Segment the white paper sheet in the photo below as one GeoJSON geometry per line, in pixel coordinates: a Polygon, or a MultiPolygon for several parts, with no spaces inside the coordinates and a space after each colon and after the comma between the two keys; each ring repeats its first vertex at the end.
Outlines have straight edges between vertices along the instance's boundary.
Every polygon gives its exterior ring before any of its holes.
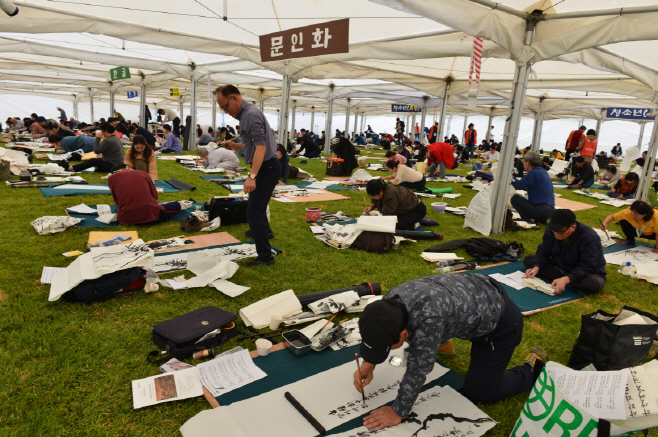
{"type": "Polygon", "coordinates": [[[631,166],[637,158],[641,158],[641,152],[639,146],[634,146],[625,150],[625,154],[624,158],[621,163],[620,168],[621,172],[628,172],[631,166]]]}
{"type": "Polygon", "coordinates": [[[333,295],[308,304],[308,308],[316,314],[329,312],[333,314],[343,310],[348,307],[357,303],[360,299],[359,295],[354,290],[348,291],[333,295]]]}
{"type": "Polygon", "coordinates": [[[223,279],[219,279],[212,282],[212,285],[218,290],[226,295],[230,297],[236,297],[240,295],[246,291],[250,289],[250,287],[242,286],[223,279]]]}
{"type": "Polygon", "coordinates": [[[267,376],[268,375],[264,372],[253,363],[248,350],[243,350],[233,354],[220,356],[212,360],[197,365],[197,367],[202,385],[210,391],[213,396],[217,397],[243,386],[267,376]]]}
{"type": "MultiPolygon", "coordinates": [[[[218,279],[228,279],[232,277],[238,269],[238,264],[231,261],[221,261],[211,268],[199,274],[195,277],[187,280],[187,288],[200,287],[204,287],[218,279]]],[[[189,268],[189,261],[188,263],[188,270],[189,268]]]]}
{"type": "Polygon", "coordinates": [[[66,216],[43,216],[32,221],[31,224],[39,235],[45,235],[51,233],[55,233],[62,232],[68,228],[74,226],[82,221],[83,219],[66,216]]]}
{"type": "Polygon", "coordinates": [[[302,308],[298,298],[294,294],[293,290],[286,290],[286,291],[273,295],[252,304],[240,310],[239,314],[246,326],[254,326],[257,330],[269,325],[272,316],[276,315],[282,318],[287,318],[291,316],[302,312],[302,308]]]}
{"type": "Polygon", "coordinates": [[[629,374],[628,370],[600,372],[576,371],[553,362],[549,362],[546,366],[547,371],[553,380],[556,387],[560,389],[569,401],[597,417],[611,420],[616,419],[622,420],[626,419],[625,392],[629,374]]]}
{"type": "Polygon", "coordinates": [[[453,199],[455,199],[461,196],[461,193],[446,193],[441,195],[442,196],[446,198],[453,199]]]}
{"type": "Polygon", "coordinates": [[[83,184],[65,184],[54,187],[52,189],[70,189],[88,191],[98,191],[111,192],[108,186],[89,185],[83,184]]]}
{"type": "MultiPolygon", "coordinates": [[[[329,430],[367,412],[375,409],[391,401],[397,396],[399,384],[406,369],[389,365],[387,360],[377,367],[373,381],[366,389],[366,407],[362,405],[361,394],[356,391],[352,383],[355,364],[353,360],[345,364],[302,380],[249,399],[211,410],[205,410],[186,422],[180,429],[183,437],[213,437],[220,435],[235,437],[252,437],[257,436],[280,437],[315,437],[318,433],[284,397],[284,392],[290,392],[325,429],[329,430]],[[284,419],[285,426],[272,426],[281,423],[284,419]]],[[[433,371],[427,375],[426,384],[445,374],[449,370],[436,363],[433,371]]],[[[391,355],[400,356],[402,350],[393,350],[391,355]]]]}
{"type": "Polygon", "coordinates": [[[74,213],[81,214],[98,214],[98,213],[97,209],[92,208],[83,203],[78,205],[67,208],[66,207],[67,211],[74,213]]]}
{"type": "Polygon", "coordinates": [[[126,244],[121,244],[108,247],[91,247],[90,252],[95,271],[101,275],[136,266],[144,266],[143,262],[153,258],[154,254],[152,250],[142,242],[144,241],[140,239],[134,242],[126,244]]]}
{"type": "Polygon", "coordinates": [[[444,260],[462,260],[464,257],[459,257],[454,253],[445,253],[427,252],[423,252],[420,256],[428,261],[434,262],[444,260]]]}
{"type": "Polygon", "coordinates": [[[187,281],[179,281],[172,279],[168,279],[167,281],[170,286],[175,290],[186,289],[187,287],[187,281]]]}
{"type": "Polygon", "coordinates": [[[356,230],[359,231],[367,231],[391,233],[395,233],[395,227],[397,223],[397,216],[364,216],[357,217],[356,230]]]}
{"type": "MultiPolygon", "coordinates": [[[[658,254],[652,253],[652,248],[645,246],[636,246],[619,252],[604,254],[607,263],[618,265],[622,265],[629,260],[638,270],[648,263],[654,263],[658,258],[658,254]]],[[[650,264],[650,267],[656,268],[658,265],[650,264]]]]}
{"type": "Polygon", "coordinates": [[[273,200],[284,203],[295,203],[295,201],[287,197],[274,197],[273,200]]]}
{"type": "Polygon", "coordinates": [[[469,205],[465,217],[464,228],[469,227],[478,232],[486,236],[489,236],[492,226],[490,198],[488,189],[482,189],[479,193],[474,196],[469,205]]]}
{"type": "Polygon", "coordinates": [[[43,284],[51,284],[53,279],[60,271],[65,270],[65,268],[55,267],[48,267],[44,266],[42,271],[42,275],[40,281],[43,284]]]}
{"type": "Polygon", "coordinates": [[[408,420],[396,426],[387,428],[376,433],[363,426],[359,427],[347,432],[337,434],[331,437],[362,437],[372,435],[379,437],[476,437],[484,435],[487,431],[495,426],[497,423],[464,397],[449,386],[431,388],[421,393],[416,401],[412,410],[412,420],[408,420]]]}
{"type": "Polygon", "coordinates": [[[311,230],[313,234],[324,234],[325,231],[323,227],[319,226],[310,226],[310,230],[311,230]]]}
{"type": "Polygon", "coordinates": [[[161,403],[174,401],[203,395],[203,391],[197,368],[192,368],[175,372],[132,381],[133,404],[133,408],[136,409],[161,403]]]}
{"type": "Polygon", "coordinates": [[[650,378],[643,366],[628,368],[628,375],[626,395],[626,410],[628,418],[647,416],[658,414],[658,405],[655,394],[652,387],[650,378]]]}
{"type": "Polygon", "coordinates": [[[511,274],[504,275],[498,273],[487,275],[499,282],[517,290],[520,290],[526,287],[522,284],[525,273],[526,272],[518,271],[511,274]]]}
{"type": "MultiPolygon", "coordinates": [[[[217,261],[234,261],[257,256],[255,244],[245,243],[211,249],[207,249],[191,252],[181,252],[160,254],[155,257],[154,266],[154,271],[158,273],[176,270],[183,270],[187,268],[188,257],[192,254],[199,256],[213,257],[217,261]]],[[[277,254],[273,250],[273,255],[277,254]]]]}

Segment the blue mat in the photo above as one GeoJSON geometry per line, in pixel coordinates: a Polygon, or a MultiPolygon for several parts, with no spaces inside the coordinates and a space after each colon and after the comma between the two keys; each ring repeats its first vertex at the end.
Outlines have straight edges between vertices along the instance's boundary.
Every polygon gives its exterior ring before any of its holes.
{"type": "MultiPolygon", "coordinates": [[[[581,299],[585,297],[568,286],[561,294],[554,296],[550,296],[538,291],[528,288],[517,290],[508,286],[501,284],[506,291],[511,300],[514,301],[524,315],[542,311],[554,306],[581,299]]],[[[469,271],[467,273],[473,273],[487,275],[498,273],[505,275],[513,273],[517,271],[526,271],[527,269],[521,260],[516,262],[469,271]]]]}
{"type": "MultiPolygon", "coordinates": [[[[224,186],[228,189],[228,185],[236,185],[240,186],[244,185],[244,182],[230,182],[228,181],[224,182],[221,180],[214,180],[214,182],[224,186]]],[[[333,184],[328,186],[323,189],[330,191],[337,191],[346,190],[348,189],[339,185],[333,184]]],[[[305,188],[312,183],[310,182],[302,182],[295,184],[290,184],[296,186],[299,188],[305,188]]],[[[200,176],[207,180],[219,179],[221,178],[210,176],[200,176]]],[[[231,191],[234,193],[238,193],[243,190],[241,189],[235,189],[231,191]]]]}
{"type": "MultiPolygon", "coordinates": [[[[288,351],[283,350],[272,353],[265,357],[259,357],[253,360],[254,364],[264,371],[268,376],[245,386],[216,398],[220,405],[225,406],[240,401],[251,398],[339,366],[349,362],[354,362],[354,353],[358,346],[334,351],[329,348],[321,352],[312,351],[308,354],[300,357],[296,357],[288,351]]],[[[464,378],[453,370],[449,370],[445,375],[423,386],[423,391],[436,386],[449,386],[456,390],[463,388],[464,378]]],[[[366,413],[328,431],[327,435],[342,433],[359,427],[363,425],[363,418],[370,413],[366,413]]],[[[336,381],[341,384],[352,385],[352,380],[336,381]]],[[[358,396],[356,390],[354,396],[358,396]]]]}
{"type": "MultiPolygon", "coordinates": [[[[91,227],[113,227],[121,225],[117,221],[108,224],[95,220],[99,217],[97,215],[85,214],[77,214],[66,211],[70,217],[85,219],[75,226],[82,228],[91,227]]],[[[182,211],[176,215],[171,218],[170,221],[178,221],[187,219],[194,210],[193,207],[182,211]]],[[[116,205],[111,205],[110,208],[112,213],[116,213],[116,205]]],[[[196,206],[198,205],[203,206],[202,202],[193,204],[196,206]]],[[[96,208],[96,206],[92,204],[91,208],[96,208]]]]}
{"type": "MultiPolygon", "coordinates": [[[[85,184],[86,187],[99,187],[99,190],[85,189],[79,189],[75,188],[69,189],[56,189],[52,187],[62,184],[50,184],[49,188],[43,187],[39,188],[45,197],[66,196],[70,196],[90,194],[100,194],[111,195],[107,184],[85,184]]],[[[155,188],[162,188],[164,192],[180,192],[180,190],[167,183],[166,181],[154,181],[155,188]]]]}

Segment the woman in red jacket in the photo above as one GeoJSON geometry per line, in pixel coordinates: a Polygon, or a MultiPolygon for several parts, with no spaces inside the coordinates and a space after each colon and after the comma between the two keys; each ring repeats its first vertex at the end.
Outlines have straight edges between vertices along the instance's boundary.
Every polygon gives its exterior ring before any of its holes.
{"type": "Polygon", "coordinates": [[[440,168],[439,178],[444,178],[446,173],[446,168],[451,169],[457,168],[458,164],[454,155],[455,148],[449,144],[444,142],[432,143],[426,147],[427,151],[428,163],[430,170],[429,176],[432,177],[436,171],[438,165],[440,168]]]}

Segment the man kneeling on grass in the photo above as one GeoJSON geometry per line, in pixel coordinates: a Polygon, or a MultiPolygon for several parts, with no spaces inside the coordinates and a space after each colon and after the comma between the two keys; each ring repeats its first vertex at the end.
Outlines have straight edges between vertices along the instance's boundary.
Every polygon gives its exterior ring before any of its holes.
{"type": "Polygon", "coordinates": [[[69,165],[68,161],[64,160],[59,162],[59,164],[67,171],[79,172],[95,166],[96,172],[110,172],[122,165],[124,161],[124,151],[122,143],[118,137],[114,135],[115,130],[109,123],[104,122],[99,125],[99,130],[96,134],[93,150],[97,157],[75,165],[69,165]]]}
{"type": "Polygon", "coordinates": [[[395,400],[392,405],[378,408],[363,420],[367,428],[379,430],[398,424],[409,415],[428,374],[433,370],[437,354],[449,348],[454,350],[451,339],[458,338],[472,342],[470,366],[465,376],[462,394],[472,402],[493,403],[530,390],[548,359],[546,352],[535,346],[523,365],[507,369],[515,349],[521,342],[523,327],[523,315],[498,282],[488,276],[468,273],[454,273],[429,276],[407,282],[391,289],[382,300],[367,305],[358,323],[362,340],[360,351],[364,361],[359,372],[354,372],[353,383],[359,393],[373,380],[375,366],[385,362],[391,350],[401,348],[406,340],[410,341],[408,363],[395,400]]]}

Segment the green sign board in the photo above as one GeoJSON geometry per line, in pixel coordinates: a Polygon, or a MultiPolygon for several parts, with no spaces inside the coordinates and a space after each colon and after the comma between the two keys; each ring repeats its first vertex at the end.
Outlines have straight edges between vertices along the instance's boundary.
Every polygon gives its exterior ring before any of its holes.
{"type": "Polygon", "coordinates": [[[128,67],[118,67],[116,68],[110,69],[110,73],[111,79],[109,80],[115,81],[117,80],[128,79],[131,77],[130,72],[128,67]]]}

